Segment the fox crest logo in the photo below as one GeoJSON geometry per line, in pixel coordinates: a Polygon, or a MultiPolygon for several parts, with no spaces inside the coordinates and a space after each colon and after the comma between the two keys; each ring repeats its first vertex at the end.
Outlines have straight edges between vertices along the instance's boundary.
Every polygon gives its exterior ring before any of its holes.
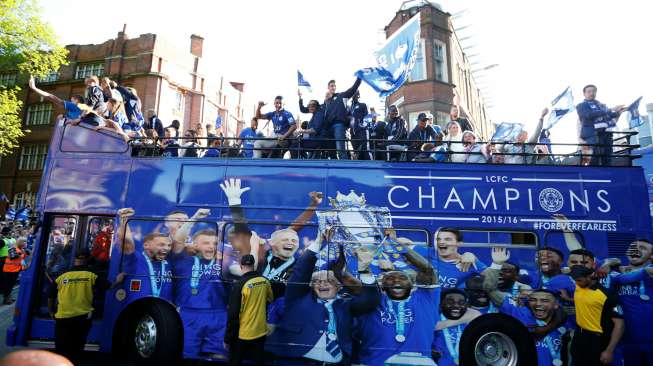
{"type": "Polygon", "coordinates": [[[549,212],[556,212],[560,210],[563,206],[564,202],[564,198],[561,193],[557,190],[553,188],[546,188],[540,192],[539,197],[539,202],[541,207],[545,210],[549,212]]]}

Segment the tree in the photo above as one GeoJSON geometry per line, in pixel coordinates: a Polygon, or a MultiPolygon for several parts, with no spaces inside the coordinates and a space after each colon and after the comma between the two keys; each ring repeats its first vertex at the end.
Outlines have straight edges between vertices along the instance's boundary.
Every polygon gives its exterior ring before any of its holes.
{"type": "Polygon", "coordinates": [[[36,77],[44,77],[48,74],[59,69],[61,65],[65,64],[68,51],[57,43],[56,35],[49,25],[40,19],[40,11],[35,0],[0,0],[0,56],[0,72],[8,72],[17,74],[16,82],[12,85],[0,85],[0,140],[0,155],[5,155],[9,153],[18,145],[18,141],[27,131],[22,130],[20,114],[22,103],[18,97],[21,81],[32,75],[36,77]]]}

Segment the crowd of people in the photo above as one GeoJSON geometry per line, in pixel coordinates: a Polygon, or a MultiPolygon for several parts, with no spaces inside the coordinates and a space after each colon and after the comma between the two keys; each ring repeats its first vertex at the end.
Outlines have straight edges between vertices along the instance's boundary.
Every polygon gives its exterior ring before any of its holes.
{"type": "Polygon", "coordinates": [[[390,106],[384,119],[360,100],[360,78],[349,89],[337,93],[335,80],[329,81],[324,101],[311,100],[305,105],[299,90],[299,112],[312,115],[309,121],[301,122],[284,108],[284,97],[275,97],[272,111],[263,113],[264,102],[260,102],[249,127],[243,129],[237,137],[224,137],[212,123],[196,125],[182,132],[180,121],[174,120],[167,128],[153,110],[148,110],[145,116],[136,89],[121,86],[107,77],[90,76],[85,79],[86,95],[74,95],[69,102],[36,88],[33,78],[29,84],[35,92],[52,102],[64,106],[66,123],[76,125],[82,122],[100,130],[108,130],[120,135],[133,146],[132,153],[136,156],[200,157],[234,157],[255,158],[272,157],[434,162],[513,164],[609,165],[613,163],[621,164],[615,156],[627,150],[613,148],[614,121],[627,107],[619,106],[610,109],[595,100],[597,87],[589,84],[583,89],[584,101],[577,106],[580,126],[578,151],[571,154],[555,154],[551,147],[550,131],[543,128],[544,118],[550,110],[544,109],[533,133],[522,131],[508,141],[482,141],[469,120],[460,116],[460,108],[455,104],[450,111],[450,121],[443,127],[435,123],[431,113],[420,113],[412,130],[394,105],[390,106]],[[272,123],[273,133],[267,137],[259,129],[259,119],[272,123]]]}
{"type": "Polygon", "coordinates": [[[26,223],[10,221],[0,222],[0,294],[2,294],[4,299],[2,304],[7,305],[13,304],[15,300],[12,297],[12,292],[14,288],[18,283],[20,273],[26,269],[31,261],[31,254],[34,238],[33,231],[33,227],[26,223]]]}

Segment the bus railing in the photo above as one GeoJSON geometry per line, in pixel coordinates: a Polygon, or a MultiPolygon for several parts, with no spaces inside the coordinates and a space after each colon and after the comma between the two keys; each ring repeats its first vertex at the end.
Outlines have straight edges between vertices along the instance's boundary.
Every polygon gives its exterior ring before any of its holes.
{"type": "Polygon", "coordinates": [[[263,158],[284,158],[289,151],[291,158],[302,159],[322,159],[431,162],[445,163],[456,162],[502,164],[598,166],[631,166],[633,160],[642,156],[632,153],[640,145],[628,144],[628,138],[636,133],[619,133],[624,135],[613,140],[623,142],[609,145],[578,143],[519,143],[507,141],[476,142],[470,150],[471,144],[461,141],[436,142],[417,140],[406,140],[394,141],[374,139],[314,139],[290,138],[283,140],[267,137],[246,138],[224,137],[216,137],[134,138],[128,141],[132,148],[132,155],[138,157],[159,157],[163,156],[233,158],[248,157],[258,150],[263,158]],[[279,142],[269,147],[256,147],[256,141],[270,142],[275,141],[279,142]],[[575,147],[576,151],[572,153],[556,153],[551,150],[575,147]],[[345,143],[345,149],[338,149],[336,144],[339,140],[345,143]],[[453,147],[459,144],[463,144],[463,150],[453,147]]]}

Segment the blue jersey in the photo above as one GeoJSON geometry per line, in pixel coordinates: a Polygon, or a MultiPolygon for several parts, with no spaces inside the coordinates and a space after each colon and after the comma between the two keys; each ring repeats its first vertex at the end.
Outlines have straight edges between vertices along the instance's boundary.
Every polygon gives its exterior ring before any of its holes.
{"type": "Polygon", "coordinates": [[[81,110],[75,103],[68,101],[64,101],[65,117],[67,119],[79,119],[81,116],[82,111],[81,110]]]}
{"type": "Polygon", "coordinates": [[[443,261],[436,257],[437,259],[433,261],[433,265],[436,266],[438,273],[439,285],[443,288],[465,288],[465,281],[473,276],[481,273],[487,266],[478,260],[476,262],[476,269],[472,265],[467,272],[462,272],[455,263],[443,261]]]}
{"type": "Polygon", "coordinates": [[[242,142],[243,148],[243,154],[245,157],[252,158],[253,156],[253,149],[255,140],[250,140],[248,139],[255,138],[258,136],[256,131],[249,127],[242,130],[239,136],[239,138],[243,140],[242,142]]]}
{"type": "MultiPolygon", "coordinates": [[[[536,341],[536,349],[538,356],[538,366],[551,366],[554,360],[561,360],[562,338],[566,331],[565,327],[561,327],[550,333],[545,337],[536,341]]],[[[517,306],[514,302],[505,297],[503,304],[499,308],[500,312],[511,316],[517,319],[527,327],[543,326],[545,323],[537,320],[533,315],[529,308],[525,306],[517,306]]]]}
{"type": "Polygon", "coordinates": [[[626,328],[624,338],[624,342],[628,344],[653,344],[653,332],[650,331],[653,324],[653,278],[647,274],[646,270],[640,269],[630,272],[612,276],[611,281],[619,296],[619,302],[622,308],[625,325],[626,328]]]}
{"type": "MultiPolygon", "coordinates": [[[[440,358],[436,361],[438,366],[454,366],[459,364],[459,343],[467,323],[466,323],[455,326],[453,326],[435,331],[433,344],[433,348],[440,354],[440,358]]],[[[440,319],[444,320],[447,318],[442,318],[440,319]]]]}
{"type": "Polygon", "coordinates": [[[295,120],[291,113],[285,110],[270,112],[265,114],[265,119],[272,120],[275,135],[283,135],[287,133],[291,126],[291,125],[295,125],[295,120]]]}
{"type": "Polygon", "coordinates": [[[227,297],[228,295],[223,285],[221,273],[222,269],[221,262],[217,260],[208,260],[195,256],[188,255],[184,250],[180,253],[171,253],[168,260],[171,265],[174,278],[174,299],[177,306],[199,309],[203,309],[226,310],[227,297]]]}
{"type": "Polygon", "coordinates": [[[386,360],[396,354],[403,352],[416,352],[424,356],[430,357],[433,334],[433,330],[437,321],[437,310],[439,306],[440,288],[433,289],[417,288],[408,299],[401,301],[392,301],[386,294],[382,295],[380,305],[373,311],[360,317],[358,333],[361,335],[360,364],[374,366],[383,365],[386,360]],[[403,318],[403,330],[398,330],[401,326],[401,322],[397,322],[398,318],[403,318]]]}
{"type": "Polygon", "coordinates": [[[135,252],[123,257],[123,271],[134,275],[126,278],[125,281],[129,298],[135,298],[147,296],[152,296],[161,298],[172,302],[173,295],[172,284],[172,271],[170,265],[167,260],[160,261],[151,259],[143,252],[135,252]]]}

